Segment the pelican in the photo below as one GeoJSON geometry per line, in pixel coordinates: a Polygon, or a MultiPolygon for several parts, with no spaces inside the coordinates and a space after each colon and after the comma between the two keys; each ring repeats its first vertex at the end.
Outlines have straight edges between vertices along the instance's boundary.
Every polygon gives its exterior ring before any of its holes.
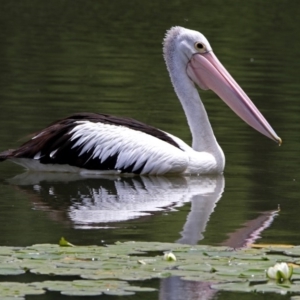
{"type": "Polygon", "coordinates": [[[55,122],[39,132],[17,149],[4,151],[0,155],[0,161],[8,160],[21,165],[29,170],[59,172],[73,172],[99,174],[114,174],[125,173],[146,175],[181,174],[217,174],[223,172],[225,164],[225,156],[215,137],[205,109],[197,90],[196,86],[204,90],[211,89],[242,119],[259,132],[280,144],[281,140],[263,116],[241,88],[221,64],[213,52],[211,46],[205,36],[199,32],[176,26],[167,31],[163,44],[163,54],[172,84],[185,112],[192,136],[192,148],[180,139],[166,132],[132,119],[117,117],[105,114],[87,113],[75,114],[55,122]]]}

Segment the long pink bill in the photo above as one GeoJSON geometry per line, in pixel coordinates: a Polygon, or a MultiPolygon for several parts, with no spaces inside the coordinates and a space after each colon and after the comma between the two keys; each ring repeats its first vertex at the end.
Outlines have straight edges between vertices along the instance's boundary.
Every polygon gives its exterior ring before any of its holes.
{"type": "Polygon", "coordinates": [[[241,88],[223,66],[219,61],[212,51],[210,51],[203,54],[198,53],[193,55],[187,67],[187,72],[190,78],[202,89],[211,89],[242,119],[248,124],[259,132],[280,144],[282,143],[281,138],[277,135],[268,122],[241,88]]]}

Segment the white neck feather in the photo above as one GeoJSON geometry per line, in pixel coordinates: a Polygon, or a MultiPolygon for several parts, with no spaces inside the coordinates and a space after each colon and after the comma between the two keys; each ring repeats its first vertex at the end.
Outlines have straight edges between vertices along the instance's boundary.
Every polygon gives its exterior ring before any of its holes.
{"type": "Polygon", "coordinates": [[[225,160],[223,152],[216,140],[205,109],[198,92],[194,84],[186,74],[186,67],[188,59],[181,54],[180,51],[176,51],[175,43],[176,41],[176,37],[170,37],[169,32],[164,42],[164,55],[169,74],[176,93],[183,107],[191,131],[193,142],[192,147],[195,151],[202,152],[206,152],[212,154],[215,158],[218,166],[223,169],[225,160]]]}

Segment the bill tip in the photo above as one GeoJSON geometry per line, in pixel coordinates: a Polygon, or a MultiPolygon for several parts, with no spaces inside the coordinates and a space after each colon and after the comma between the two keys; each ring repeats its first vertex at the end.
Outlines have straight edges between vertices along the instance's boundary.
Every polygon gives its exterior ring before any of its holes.
{"type": "Polygon", "coordinates": [[[278,138],[278,145],[281,146],[282,144],[282,140],[279,136],[278,138]]]}

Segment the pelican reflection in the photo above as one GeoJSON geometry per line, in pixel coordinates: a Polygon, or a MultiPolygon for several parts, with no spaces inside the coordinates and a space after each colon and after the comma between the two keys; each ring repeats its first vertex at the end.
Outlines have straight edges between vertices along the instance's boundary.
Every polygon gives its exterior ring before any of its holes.
{"type": "Polygon", "coordinates": [[[31,199],[34,209],[48,211],[53,219],[71,223],[74,228],[99,228],[113,223],[126,221],[164,212],[173,212],[186,203],[191,202],[191,209],[181,232],[181,237],[177,242],[195,244],[201,240],[210,216],[223,193],[225,181],[223,175],[211,176],[179,177],[95,177],[83,177],[77,174],[27,172],[13,177],[9,182],[28,194],[31,199]]]}
{"type": "MultiPolygon", "coordinates": [[[[181,237],[175,242],[189,244],[195,244],[204,239],[205,231],[211,215],[222,196],[225,186],[224,176],[166,177],[92,177],[86,178],[79,174],[47,173],[28,172],[10,179],[9,182],[28,195],[35,209],[47,211],[52,219],[58,222],[65,222],[76,228],[90,229],[103,227],[111,223],[113,227],[117,223],[145,217],[165,212],[174,213],[185,204],[190,203],[190,210],[180,233],[181,237]]],[[[210,282],[202,282],[181,280],[178,276],[160,280],[159,300],[184,299],[190,300],[199,299],[214,299],[218,292],[210,289],[210,282]]],[[[229,247],[242,247],[257,240],[262,232],[271,225],[277,215],[274,211],[263,212],[256,218],[248,221],[232,232],[227,233],[228,238],[220,243],[229,247]]],[[[162,229],[173,231],[172,226],[162,229]]]]}

